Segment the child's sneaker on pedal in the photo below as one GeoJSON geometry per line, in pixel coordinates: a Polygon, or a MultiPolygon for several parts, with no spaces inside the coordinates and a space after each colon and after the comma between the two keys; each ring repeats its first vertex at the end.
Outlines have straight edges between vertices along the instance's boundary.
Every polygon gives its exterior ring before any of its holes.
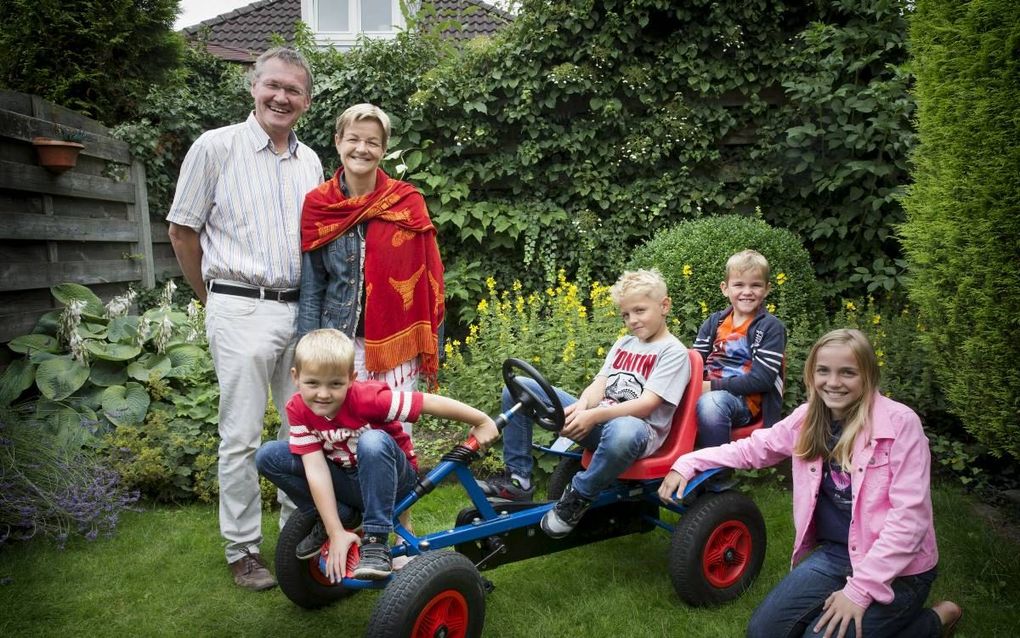
{"type": "Polygon", "coordinates": [[[543,531],[552,538],[562,538],[572,531],[590,506],[592,501],[580,495],[570,483],[555,505],[542,518],[540,524],[543,531]]]}
{"type": "Polygon", "coordinates": [[[360,548],[360,559],[353,573],[353,578],[368,580],[382,580],[390,576],[393,570],[390,550],[385,542],[385,538],[366,534],[360,548]]]}
{"type": "MultiPolygon", "coordinates": [[[[297,545],[295,549],[295,555],[300,560],[307,560],[313,558],[319,553],[322,546],[328,538],[324,525],[320,518],[317,518],[316,522],[309,534],[301,541],[297,545]]],[[[353,531],[361,525],[362,515],[360,511],[354,510],[347,521],[341,518],[341,522],[345,529],[353,531]]]]}
{"type": "Polygon", "coordinates": [[[504,473],[486,480],[476,479],[478,485],[487,497],[511,501],[533,501],[534,487],[527,479],[512,475],[508,469],[504,473]]]}

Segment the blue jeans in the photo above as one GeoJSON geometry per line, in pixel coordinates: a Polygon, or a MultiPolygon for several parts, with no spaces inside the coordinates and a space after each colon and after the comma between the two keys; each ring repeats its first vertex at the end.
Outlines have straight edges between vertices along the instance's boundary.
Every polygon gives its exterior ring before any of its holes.
{"type": "MultiPolygon", "coordinates": [[[[576,474],[572,480],[573,487],[583,497],[591,499],[608,486],[635,461],[642,456],[652,433],[650,426],[644,420],[635,417],[627,416],[612,419],[593,428],[585,438],[577,443],[594,453],[587,469],[576,474]]],[[[523,477],[530,477],[533,466],[531,451],[533,432],[533,421],[517,411],[510,419],[502,434],[504,463],[511,472],[523,477]]],[[[574,396],[558,388],[553,388],[564,408],[577,402],[574,396]]],[[[502,409],[505,413],[515,402],[505,387],[502,396],[502,409]]],[[[545,396],[537,383],[529,379],[521,379],[523,384],[533,389],[538,396],[545,396]]]]}
{"type": "MultiPolygon", "coordinates": [[[[817,637],[825,633],[816,634],[813,629],[822,614],[822,605],[830,594],[843,588],[852,570],[846,550],[830,544],[823,544],[791,571],[766,597],[754,612],[747,628],[747,638],[770,638],[817,637]]],[[[934,568],[916,575],[899,577],[891,581],[895,599],[889,604],[872,603],[865,612],[862,623],[862,633],[868,638],[941,636],[941,624],[935,612],[923,607],[937,572],[934,568]]],[[[853,638],[856,634],[852,624],[846,635],[853,638]]]]}
{"type": "Polygon", "coordinates": [[[731,427],[741,427],[751,422],[751,414],[744,397],[738,396],[724,390],[717,390],[705,393],[699,399],[696,406],[698,430],[695,447],[700,448],[711,447],[729,443],[731,427]]]}
{"type": "MultiPolygon", "coordinates": [[[[368,430],[361,435],[357,443],[358,467],[344,468],[331,461],[327,461],[341,518],[349,519],[350,508],[363,511],[363,529],[367,535],[385,536],[393,530],[393,516],[396,501],[409,493],[417,484],[417,475],[407,458],[394,439],[382,430],[368,430]]],[[[310,514],[315,508],[301,456],[291,453],[287,441],[273,441],[263,445],[256,454],[256,465],[260,473],[282,490],[293,500],[298,510],[310,514]]]]}

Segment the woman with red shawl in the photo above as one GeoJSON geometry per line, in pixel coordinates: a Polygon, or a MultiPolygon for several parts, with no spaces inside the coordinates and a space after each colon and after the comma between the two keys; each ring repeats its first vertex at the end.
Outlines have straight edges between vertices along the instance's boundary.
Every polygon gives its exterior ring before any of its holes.
{"type": "Polygon", "coordinates": [[[421,375],[433,389],[438,369],[439,333],[444,316],[443,268],[433,227],[422,195],[410,184],[390,177],[378,167],[386,151],[390,133],[390,118],[374,104],[358,104],[347,109],[337,120],[335,142],[342,166],[333,177],[306,195],[301,218],[302,268],[298,329],[299,335],[318,328],[337,328],[355,340],[356,352],[355,370],[360,379],[384,380],[392,389],[414,389],[421,375]]]}

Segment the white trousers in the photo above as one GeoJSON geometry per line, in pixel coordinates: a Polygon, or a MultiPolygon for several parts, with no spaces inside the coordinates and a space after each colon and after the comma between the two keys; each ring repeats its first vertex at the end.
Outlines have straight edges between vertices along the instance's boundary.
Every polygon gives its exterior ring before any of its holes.
{"type": "MultiPolygon", "coordinates": [[[[256,299],[209,292],[206,313],[206,331],[220,389],[218,477],[219,481],[219,520],[221,533],[226,541],[226,557],[229,564],[243,557],[243,550],[258,552],[262,540],[260,487],[254,457],[260,445],[268,390],[282,419],[278,439],[286,440],[289,428],[284,405],[296,390],[290,376],[296,340],[295,335],[298,304],[256,299]]],[[[294,509],[288,499],[282,500],[281,520],[294,509]]]]}
{"type": "MultiPolygon", "coordinates": [[[[390,370],[383,372],[368,372],[365,367],[365,337],[356,337],[354,341],[355,349],[355,370],[358,379],[365,380],[384,381],[391,390],[412,391],[418,390],[418,385],[420,374],[420,365],[418,356],[402,363],[390,370]]],[[[402,422],[402,426],[409,437],[412,433],[412,424],[408,422],[402,422]]]]}

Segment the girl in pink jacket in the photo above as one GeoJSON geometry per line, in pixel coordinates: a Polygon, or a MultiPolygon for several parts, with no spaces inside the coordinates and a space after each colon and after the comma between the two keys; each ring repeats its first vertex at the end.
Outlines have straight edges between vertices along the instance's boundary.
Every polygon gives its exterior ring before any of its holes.
{"type": "Polygon", "coordinates": [[[747,637],[823,636],[828,637],[950,636],[963,610],[953,602],[943,601],[928,609],[923,606],[935,577],[938,558],[930,494],[930,451],[918,416],[909,408],[878,393],[879,367],[874,350],[862,331],[842,329],[825,334],[812,348],[803,371],[809,401],[771,428],[757,430],[749,438],[683,455],[676,461],[659,489],[660,499],[669,503],[696,473],[716,466],[743,469],[768,467],[792,456],[793,512],[796,533],[791,571],[756,609],[748,625],[747,637]]]}

